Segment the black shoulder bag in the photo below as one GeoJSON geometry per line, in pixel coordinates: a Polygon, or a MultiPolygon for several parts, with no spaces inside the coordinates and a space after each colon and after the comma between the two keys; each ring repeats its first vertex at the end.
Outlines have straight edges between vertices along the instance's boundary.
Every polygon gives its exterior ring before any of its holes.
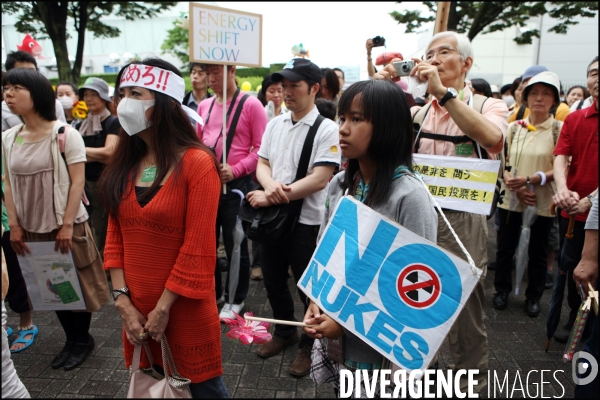
{"type": "MultiPolygon", "coordinates": [[[[242,225],[247,237],[254,242],[272,245],[281,243],[286,240],[293,231],[299,219],[303,203],[303,199],[294,200],[289,203],[276,205],[257,209],[253,208],[248,201],[244,199],[240,210],[239,217],[242,221],[242,225]]],[[[315,137],[318,129],[324,118],[320,114],[307,134],[303,147],[297,171],[294,182],[304,178],[307,174],[310,157],[315,137]]],[[[257,190],[263,190],[260,186],[257,190]]]]}

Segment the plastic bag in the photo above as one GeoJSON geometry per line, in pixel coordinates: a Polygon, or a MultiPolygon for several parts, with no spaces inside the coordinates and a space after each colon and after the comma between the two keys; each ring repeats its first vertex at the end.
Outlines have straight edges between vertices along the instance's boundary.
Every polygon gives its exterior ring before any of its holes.
{"type": "Polygon", "coordinates": [[[415,76],[407,76],[407,86],[406,93],[410,94],[415,98],[420,97],[424,97],[428,87],[428,81],[422,81],[415,76]]]}

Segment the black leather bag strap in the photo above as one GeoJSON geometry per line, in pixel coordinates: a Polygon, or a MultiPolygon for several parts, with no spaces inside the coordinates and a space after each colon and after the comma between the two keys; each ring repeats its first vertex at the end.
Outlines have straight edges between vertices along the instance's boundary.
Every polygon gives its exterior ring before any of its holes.
{"type": "Polygon", "coordinates": [[[308,132],[304,143],[296,175],[294,182],[304,178],[307,174],[308,170],[308,165],[309,163],[315,136],[321,124],[325,118],[321,115],[319,115],[308,132]]]}
{"type": "MultiPolygon", "coordinates": [[[[235,133],[240,116],[245,102],[249,96],[248,94],[244,94],[240,100],[233,118],[230,125],[227,136],[226,143],[226,154],[229,154],[231,146],[235,133]]],[[[223,154],[222,156],[222,163],[225,163],[225,160],[223,160],[223,154]]]]}
{"type": "Polygon", "coordinates": [[[450,142],[454,144],[458,144],[462,143],[473,142],[473,139],[465,135],[457,136],[452,136],[433,133],[425,132],[421,132],[420,137],[435,140],[445,141],[450,142]]]}
{"type": "Polygon", "coordinates": [[[523,119],[523,118],[526,108],[524,105],[521,105],[518,111],[516,116],[516,120],[520,120],[523,119]]]}

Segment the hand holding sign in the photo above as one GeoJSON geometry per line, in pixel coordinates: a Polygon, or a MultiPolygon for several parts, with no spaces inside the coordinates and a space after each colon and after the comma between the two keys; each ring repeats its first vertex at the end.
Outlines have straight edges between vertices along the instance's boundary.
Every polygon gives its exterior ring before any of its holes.
{"type": "Polygon", "coordinates": [[[309,337],[316,339],[328,338],[332,339],[336,339],[343,335],[344,333],[342,326],[326,315],[322,313],[317,305],[312,300],[304,317],[304,323],[309,326],[304,327],[303,329],[309,337]]]}

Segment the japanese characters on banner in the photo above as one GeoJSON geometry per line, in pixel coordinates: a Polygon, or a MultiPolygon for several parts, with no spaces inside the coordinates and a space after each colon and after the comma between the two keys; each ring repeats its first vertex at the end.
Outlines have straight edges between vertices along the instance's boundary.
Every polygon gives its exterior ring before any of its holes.
{"type": "Polygon", "coordinates": [[[233,65],[240,65],[256,67],[262,67],[261,49],[262,45],[262,15],[250,13],[202,4],[190,2],[189,20],[190,30],[190,62],[211,63],[233,65]]]}
{"type": "Polygon", "coordinates": [[[121,76],[120,87],[139,86],[152,90],[161,92],[176,99],[181,102],[185,93],[185,84],[183,79],[170,71],[162,69],[158,67],[148,65],[130,64],[121,76]]]}
{"type": "Polygon", "coordinates": [[[481,270],[476,277],[467,263],[350,197],[342,197],[305,272],[297,284],[324,312],[388,359],[402,368],[409,370],[426,368],[436,353],[478,280],[481,270]]]}
{"type": "Polygon", "coordinates": [[[413,154],[414,170],[421,173],[431,193],[442,208],[479,214],[488,215],[491,211],[492,203],[500,166],[500,160],[489,160],[470,158],[413,154]]]}

